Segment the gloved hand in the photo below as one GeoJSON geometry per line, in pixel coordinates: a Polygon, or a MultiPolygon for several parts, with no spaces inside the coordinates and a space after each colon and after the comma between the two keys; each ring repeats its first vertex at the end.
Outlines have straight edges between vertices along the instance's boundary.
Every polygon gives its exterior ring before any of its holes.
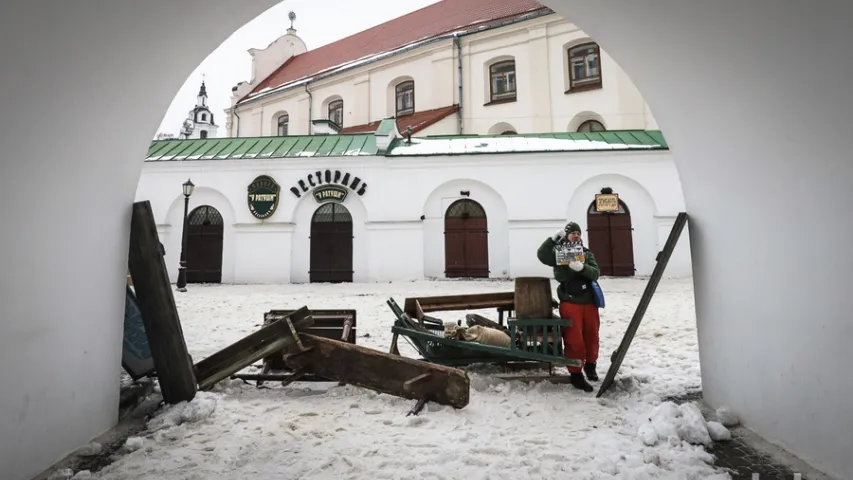
{"type": "Polygon", "coordinates": [[[579,272],[583,269],[584,265],[583,263],[576,261],[574,261],[569,263],[569,267],[573,270],[577,272],[579,272]]]}
{"type": "Polygon", "coordinates": [[[566,238],[566,233],[565,229],[562,229],[557,232],[551,237],[554,242],[556,243],[565,238],[566,238]]]}

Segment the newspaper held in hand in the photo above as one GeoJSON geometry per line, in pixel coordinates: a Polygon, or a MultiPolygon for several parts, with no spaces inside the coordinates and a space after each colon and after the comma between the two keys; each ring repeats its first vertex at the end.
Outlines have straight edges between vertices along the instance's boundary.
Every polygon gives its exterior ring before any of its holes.
{"type": "Polygon", "coordinates": [[[569,241],[555,245],[556,263],[561,266],[568,266],[573,261],[577,261],[581,263],[585,263],[585,256],[582,241],[578,240],[579,241],[569,242],[569,241]]]}

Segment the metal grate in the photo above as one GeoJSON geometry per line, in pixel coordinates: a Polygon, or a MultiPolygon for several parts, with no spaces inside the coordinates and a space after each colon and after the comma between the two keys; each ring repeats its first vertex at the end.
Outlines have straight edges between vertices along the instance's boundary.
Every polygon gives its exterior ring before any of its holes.
{"type": "Polygon", "coordinates": [[[199,206],[190,213],[189,220],[189,225],[197,226],[198,225],[209,225],[220,226],[224,223],[221,215],[219,211],[213,207],[209,206],[199,206]]]}
{"type": "Polygon", "coordinates": [[[340,204],[336,203],[328,203],[319,207],[315,212],[312,219],[312,223],[352,223],[352,217],[347,208],[340,204]]]}
{"type": "Polygon", "coordinates": [[[486,218],[486,213],[482,206],[478,203],[472,200],[466,199],[465,199],[454,202],[448,209],[446,215],[449,218],[486,218]]]}

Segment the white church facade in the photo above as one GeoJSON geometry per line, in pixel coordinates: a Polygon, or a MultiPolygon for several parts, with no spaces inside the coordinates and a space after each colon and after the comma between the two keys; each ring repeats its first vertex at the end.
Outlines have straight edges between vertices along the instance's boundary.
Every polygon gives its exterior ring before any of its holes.
{"type": "MultiPolygon", "coordinates": [[[[657,131],[625,131],[531,135],[408,137],[397,130],[394,120],[386,120],[375,133],[153,141],[135,197],[152,203],[171,278],[175,281],[181,248],[184,197],[181,185],[189,179],[196,186],[190,197],[187,227],[187,280],[191,283],[383,282],[427,278],[510,278],[529,275],[550,275],[549,269],[538,262],[535,252],[542,241],[571,220],[582,224],[586,244],[595,252],[605,276],[650,275],[677,214],[685,209],[677,174],[664,137],[657,131]],[[596,194],[618,194],[618,212],[597,213],[596,194]]],[[[690,248],[684,236],[668,267],[667,276],[690,276],[690,248]]]]}
{"type": "Polygon", "coordinates": [[[572,23],[533,0],[474,0],[458,1],[444,0],[351,36],[310,51],[291,25],[285,34],[265,48],[248,50],[252,58],[251,79],[232,88],[232,105],[226,110],[225,137],[304,135],[316,133],[318,120],[337,133],[373,133],[382,119],[394,117],[401,133],[410,129],[415,136],[467,134],[536,133],[617,130],[654,130],[658,128],[650,109],[628,76],[596,42],[572,23]]]}

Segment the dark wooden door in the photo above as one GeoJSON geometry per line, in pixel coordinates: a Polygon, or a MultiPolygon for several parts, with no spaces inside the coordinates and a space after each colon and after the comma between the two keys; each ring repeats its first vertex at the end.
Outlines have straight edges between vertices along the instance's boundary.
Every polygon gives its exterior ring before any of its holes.
{"type": "Polygon", "coordinates": [[[351,214],[343,205],[335,203],[328,203],[319,207],[315,212],[312,219],[310,239],[310,261],[309,282],[314,283],[341,283],[353,281],[353,224],[351,214]]]}
{"type": "Polygon", "coordinates": [[[593,253],[600,267],[601,275],[612,276],[633,276],[635,272],[631,216],[627,207],[620,199],[620,207],[618,213],[596,213],[593,201],[588,211],[587,222],[589,243],[588,247],[593,253]]]}
{"type": "Polygon", "coordinates": [[[454,202],[448,209],[445,216],[445,274],[447,278],[489,278],[488,236],[487,219],[485,211],[481,205],[473,200],[464,199],[454,202]]]}
{"type": "Polygon", "coordinates": [[[187,250],[185,254],[187,265],[186,273],[187,283],[221,283],[224,229],[224,223],[220,212],[211,206],[199,206],[188,215],[187,238],[187,250]]]}

